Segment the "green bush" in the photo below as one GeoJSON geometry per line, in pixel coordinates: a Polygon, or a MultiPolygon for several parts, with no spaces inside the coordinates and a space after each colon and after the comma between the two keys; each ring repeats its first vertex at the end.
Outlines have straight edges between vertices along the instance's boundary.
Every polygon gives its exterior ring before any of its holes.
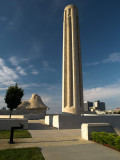
{"type": "Polygon", "coordinates": [[[119,150],[120,150],[120,136],[116,135],[118,134],[113,133],[99,132],[92,132],[91,135],[91,140],[92,140],[98,143],[104,144],[108,144],[108,145],[113,147],[119,150]]]}
{"type": "Polygon", "coordinates": [[[117,134],[112,133],[108,133],[106,137],[105,136],[105,140],[106,144],[109,144],[111,146],[115,146],[115,140],[117,136],[117,134]]]}
{"type": "Polygon", "coordinates": [[[100,143],[105,144],[106,143],[106,139],[107,133],[105,132],[92,132],[91,136],[92,140],[98,142],[96,143],[100,143]]]}
{"type": "Polygon", "coordinates": [[[115,140],[115,149],[116,147],[119,151],[120,149],[120,136],[117,136],[115,140]]]}

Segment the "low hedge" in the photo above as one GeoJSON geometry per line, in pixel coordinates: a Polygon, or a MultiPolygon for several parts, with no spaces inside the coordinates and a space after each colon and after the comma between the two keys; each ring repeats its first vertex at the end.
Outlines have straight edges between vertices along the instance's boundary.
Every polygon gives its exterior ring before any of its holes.
{"type": "Polygon", "coordinates": [[[100,143],[106,145],[106,144],[113,148],[114,148],[120,151],[120,136],[116,135],[118,134],[113,133],[99,132],[92,132],[91,135],[91,140],[96,141],[94,142],[100,143]]]}

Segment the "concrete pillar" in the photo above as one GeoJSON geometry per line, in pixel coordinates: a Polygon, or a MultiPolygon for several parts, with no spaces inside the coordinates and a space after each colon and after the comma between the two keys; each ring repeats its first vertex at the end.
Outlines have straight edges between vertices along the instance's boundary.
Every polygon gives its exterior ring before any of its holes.
{"type": "Polygon", "coordinates": [[[63,113],[74,114],[79,114],[83,112],[83,93],[82,74],[81,55],[80,45],[79,26],[79,21],[77,9],[74,5],[68,5],[64,10],[63,30],[63,68],[62,87],[62,111],[63,113]]]}

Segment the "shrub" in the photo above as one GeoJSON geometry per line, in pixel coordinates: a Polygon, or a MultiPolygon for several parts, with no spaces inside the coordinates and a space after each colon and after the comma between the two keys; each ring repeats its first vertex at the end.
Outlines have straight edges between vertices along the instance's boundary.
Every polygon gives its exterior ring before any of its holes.
{"type": "Polygon", "coordinates": [[[105,136],[105,140],[106,144],[108,144],[112,146],[116,145],[115,144],[115,140],[117,136],[117,134],[113,133],[108,133],[106,137],[105,136]]]}
{"type": "Polygon", "coordinates": [[[104,132],[92,132],[91,136],[92,140],[97,142],[98,143],[102,143],[102,144],[106,143],[106,134],[108,133],[104,132]]]}
{"type": "Polygon", "coordinates": [[[119,151],[120,149],[120,136],[117,136],[115,140],[115,149],[116,147],[119,151]]]}
{"type": "Polygon", "coordinates": [[[91,135],[91,139],[96,142],[99,143],[104,144],[108,144],[108,145],[113,147],[119,150],[120,150],[120,136],[116,135],[118,134],[113,133],[99,132],[92,132],[91,135]]]}

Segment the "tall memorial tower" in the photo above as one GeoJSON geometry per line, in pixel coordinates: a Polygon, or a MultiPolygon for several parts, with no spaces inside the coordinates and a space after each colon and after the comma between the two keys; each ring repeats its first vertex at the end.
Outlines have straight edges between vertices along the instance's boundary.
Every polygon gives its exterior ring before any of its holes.
{"type": "MultiPolygon", "coordinates": [[[[97,123],[98,129],[99,127],[99,123],[103,122],[110,123],[113,127],[112,129],[110,125],[110,131],[113,132],[113,128],[117,128],[119,131],[120,127],[120,116],[113,116],[109,118],[109,116],[99,116],[99,120],[95,114],[90,116],[84,114],[83,99],[82,69],[81,58],[80,36],[79,27],[79,21],[77,9],[74,5],[69,5],[65,7],[64,11],[63,32],[63,66],[62,87],[62,113],[64,114],[54,115],[49,115],[45,116],[45,123],[59,129],[78,129],[82,128],[82,124],[85,123],[97,123]],[[113,123],[115,121],[118,123],[113,123]]],[[[102,123],[102,127],[106,128],[106,124],[102,123]]],[[[84,130],[82,130],[83,136],[84,134],[84,130]]]]}
{"type": "Polygon", "coordinates": [[[78,14],[77,7],[73,5],[69,5],[65,7],[64,11],[63,30],[63,58],[62,85],[62,111],[63,115],[64,113],[77,115],[81,114],[84,110],[83,101],[83,89],[82,74],[81,55],[80,38],[79,23],[79,19],[78,14]]]}

